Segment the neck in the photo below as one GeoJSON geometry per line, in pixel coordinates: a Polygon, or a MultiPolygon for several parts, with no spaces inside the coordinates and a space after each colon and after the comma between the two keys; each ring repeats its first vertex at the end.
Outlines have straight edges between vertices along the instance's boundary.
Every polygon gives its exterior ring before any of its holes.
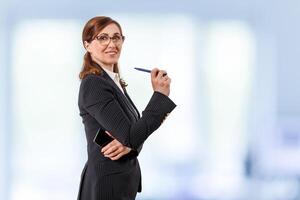
{"type": "Polygon", "coordinates": [[[112,72],[114,72],[114,65],[113,64],[109,65],[105,64],[100,62],[101,63],[98,63],[100,66],[112,72]]]}
{"type": "Polygon", "coordinates": [[[106,65],[102,63],[101,65],[100,63],[100,66],[112,72],[114,72],[114,65],[106,65]]]}
{"type": "Polygon", "coordinates": [[[114,64],[106,64],[98,60],[95,60],[95,62],[103,68],[104,68],[112,72],[114,72],[114,64]]]}

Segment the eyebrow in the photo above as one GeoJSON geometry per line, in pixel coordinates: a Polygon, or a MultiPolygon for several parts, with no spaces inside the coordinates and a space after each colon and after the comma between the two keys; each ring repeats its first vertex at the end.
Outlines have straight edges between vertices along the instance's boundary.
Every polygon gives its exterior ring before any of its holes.
{"type": "MultiPolygon", "coordinates": [[[[102,33],[96,36],[106,35],[109,36],[109,34],[107,33],[102,33]]],[[[123,35],[120,33],[115,33],[112,35],[123,35]]]]}

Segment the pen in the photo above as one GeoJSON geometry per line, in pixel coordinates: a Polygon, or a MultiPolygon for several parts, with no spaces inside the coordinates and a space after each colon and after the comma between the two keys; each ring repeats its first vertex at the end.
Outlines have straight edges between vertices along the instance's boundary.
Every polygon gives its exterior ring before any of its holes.
{"type": "MultiPolygon", "coordinates": [[[[150,73],[151,73],[151,70],[142,68],[139,68],[135,67],[134,69],[145,72],[150,73]]],[[[163,76],[167,75],[167,73],[164,73],[163,76]]]]}
{"type": "Polygon", "coordinates": [[[151,73],[151,70],[140,68],[136,68],[138,67],[134,68],[134,69],[145,72],[151,73]]]}

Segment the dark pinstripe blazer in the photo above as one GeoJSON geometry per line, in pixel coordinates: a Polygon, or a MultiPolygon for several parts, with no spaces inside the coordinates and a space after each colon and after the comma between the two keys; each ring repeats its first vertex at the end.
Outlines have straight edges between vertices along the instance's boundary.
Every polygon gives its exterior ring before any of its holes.
{"type": "Polygon", "coordinates": [[[78,200],[131,200],[135,199],[136,194],[141,191],[141,173],[137,157],[142,147],[143,143],[148,137],[152,133],[159,127],[165,118],[176,106],[170,98],[158,92],[154,92],[148,104],[140,117],[139,113],[127,93],[123,94],[120,89],[104,70],[101,75],[89,75],[83,79],[80,86],[78,103],[80,112],[85,129],[87,144],[88,160],[82,172],[78,196],[78,200]],[[130,153],[115,161],[110,160],[101,154],[99,146],[93,143],[93,139],[99,127],[110,132],[120,143],[133,149],[130,153]]]}

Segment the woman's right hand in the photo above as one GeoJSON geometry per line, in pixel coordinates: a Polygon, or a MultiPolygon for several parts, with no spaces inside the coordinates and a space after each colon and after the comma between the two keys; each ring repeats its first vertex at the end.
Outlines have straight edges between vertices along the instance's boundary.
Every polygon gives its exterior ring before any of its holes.
{"type": "Polygon", "coordinates": [[[154,91],[159,92],[167,96],[169,96],[170,90],[170,86],[171,80],[168,76],[166,72],[167,71],[156,69],[158,68],[155,68],[151,70],[151,77],[152,87],[154,91]],[[164,75],[165,74],[167,75],[164,75]]]}

